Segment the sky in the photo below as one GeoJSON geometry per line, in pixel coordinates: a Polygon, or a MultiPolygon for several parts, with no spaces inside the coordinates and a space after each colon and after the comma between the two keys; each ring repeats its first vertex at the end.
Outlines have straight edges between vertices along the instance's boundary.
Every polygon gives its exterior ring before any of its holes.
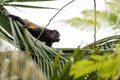
{"type": "MultiPolygon", "coordinates": [[[[93,0],[75,0],[75,1],[66,7],[55,17],[47,28],[51,29],[55,29],[59,31],[61,36],[60,37],[60,42],[56,43],[53,44],[53,47],[58,48],[75,48],[80,45],[82,47],[92,42],[93,42],[93,32],[89,31],[82,31],[77,28],[76,28],[64,23],[63,20],[69,19],[75,17],[79,17],[83,16],[79,13],[82,13],[80,12],[86,9],[93,9],[94,7],[93,2],[94,4],[93,0]]],[[[39,9],[22,8],[20,8],[16,9],[12,7],[7,7],[8,10],[13,14],[29,20],[37,24],[37,25],[46,26],[46,25],[48,22],[54,15],[57,11],[58,10],[53,10],[43,9],[45,10],[39,9]]],[[[32,4],[33,5],[43,6],[48,7],[59,8],[59,9],[72,0],[57,0],[59,1],[49,2],[42,2],[32,3],[32,4]]],[[[97,32],[97,40],[105,37],[108,36],[112,35],[113,33],[110,28],[102,29],[98,31],[97,32]]],[[[105,6],[104,4],[104,0],[96,0],[97,6],[97,10],[103,10],[105,6]]],[[[5,50],[6,46],[8,47],[8,44],[4,43],[3,44],[5,50]]],[[[26,4],[31,4],[30,2],[26,4]]],[[[14,49],[13,47],[12,49],[14,49]]]]}

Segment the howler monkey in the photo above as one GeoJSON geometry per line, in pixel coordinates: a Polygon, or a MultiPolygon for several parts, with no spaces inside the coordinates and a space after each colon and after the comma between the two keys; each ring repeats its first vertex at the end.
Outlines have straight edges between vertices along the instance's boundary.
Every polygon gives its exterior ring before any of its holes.
{"type": "Polygon", "coordinates": [[[38,37],[42,30],[44,29],[44,31],[43,32],[40,37],[39,40],[43,42],[45,42],[46,45],[51,47],[52,45],[52,43],[57,42],[59,42],[60,38],[59,39],[60,35],[59,32],[56,30],[52,30],[45,28],[45,29],[44,28],[33,23],[26,19],[23,19],[17,16],[13,15],[8,15],[8,17],[10,17],[14,20],[19,21],[24,27],[25,25],[25,29],[26,27],[28,31],[36,38],[38,37]]]}

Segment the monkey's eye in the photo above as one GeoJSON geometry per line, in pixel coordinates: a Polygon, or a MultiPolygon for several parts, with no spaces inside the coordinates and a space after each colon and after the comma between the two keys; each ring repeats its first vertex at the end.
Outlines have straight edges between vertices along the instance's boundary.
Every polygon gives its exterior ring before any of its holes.
{"type": "Polygon", "coordinates": [[[60,37],[60,34],[58,33],[57,32],[56,37],[60,37]]]}

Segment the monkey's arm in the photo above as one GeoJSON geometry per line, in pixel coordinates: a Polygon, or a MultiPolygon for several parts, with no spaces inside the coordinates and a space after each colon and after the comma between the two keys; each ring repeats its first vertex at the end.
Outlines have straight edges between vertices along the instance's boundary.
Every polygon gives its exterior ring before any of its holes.
{"type": "Polygon", "coordinates": [[[8,17],[10,17],[14,20],[19,21],[22,25],[26,25],[24,21],[24,20],[17,16],[13,15],[8,15],[8,17]]]}
{"type": "Polygon", "coordinates": [[[8,17],[10,17],[14,20],[18,21],[28,29],[43,29],[43,27],[37,25],[32,22],[28,21],[30,20],[20,18],[20,17],[13,15],[8,15],[8,17]]]}

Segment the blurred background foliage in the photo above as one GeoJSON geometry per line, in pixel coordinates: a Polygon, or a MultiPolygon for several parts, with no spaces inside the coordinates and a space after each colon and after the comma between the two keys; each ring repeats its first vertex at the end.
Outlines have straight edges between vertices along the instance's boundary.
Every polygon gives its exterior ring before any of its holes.
{"type": "MultiPolygon", "coordinates": [[[[119,4],[120,0],[108,0],[110,1],[105,0],[105,9],[103,10],[98,11],[98,10],[96,11],[97,17],[97,28],[101,28],[112,27],[113,30],[118,29],[120,29],[119,24],[120,26],[120,7],[119,9],[120,5],[119,4]]],[[[83,30],[84,29],[90,30],[92,29],[94,24],[95,24],[94,17],[94,10],[85,10],[81,12],[82,16],[83,17],[77,17],[66,20],[64,20],[67,24],[71,24],[70,25],[78,28],[83,30]]]]}
{"type": "MultiPolygon", "coordinates": [[[[8,42],[17,48],[17,49],[18,50],[9,52],[5,51],[6,52],[0,52],[0,80],[10,79],[13,80],[65,80],[119,80],[120,78],[120,67],[119,69],[120,63],[120,42],[119,44],[120,39],[120,35],[116,35],[107,37],[103,39],[96,41],[96,46],[97,46],[96,50],[94,47],[94,43],[92,43],[82,48],[81,49],[78,45],[78,48],[52,48],[45,45],[40,41],[35,42],[36,39],[18,22],[15,21],[8,17],[6,16],[9,14],[13,14],[7,11],[5,7],[6,6],[34,8],[45,9],[54,9],[56,8],[51,8],[39,6],[24,5],[20,5],[12,3],[12,6],[10,2],[14,2],[14,0],[2,0],[1,2],[0,0],[0,38],[8,42]]],[[[111,27],[114,29],[119,29],[119,4],[120,0],[111,0],[110,2],[106,1],[106,3],[107,9],[103,11],[96,11],[97,17],[97,26],[101,28],[106,26],[111,27]],[[107,24],[103,26],[104,23],[107,24]]],[[[93,10],[86,10],[82,12],[83,16],[83,18],[78,17],[73,19],[67,20],[65,22],[72,25],[73,26],[79,27],[82,29],[90,28],[91,25],[95,25],[94,17],[94,13],[93,10]]],[[[28,2],[33,1],[33,0],[15,0],[17,2],[28,2]]],[[[49,1],[47,0],[34,0],[35,1],[49,1]]]]}

